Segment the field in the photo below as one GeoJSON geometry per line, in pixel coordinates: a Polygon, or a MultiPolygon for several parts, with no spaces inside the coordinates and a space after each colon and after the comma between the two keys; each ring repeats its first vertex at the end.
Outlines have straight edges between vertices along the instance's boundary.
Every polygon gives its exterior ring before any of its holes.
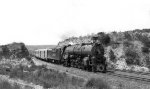
{"type": "MultiPolygon", "coordinates": [[[[29,87],[31,82],[32,83],[36,85],[39,85],[46,89],[48,88],[61,89],[79,89],[83,88],[87,89],[85,88],[91,89],[92,86],[93,88],[93,86],[92,81],[94,80],[89,80],[85,86],[84,87],[85,80],[81,79],[77,77],[72,76],[68,76],[65,72],[63,73],[59,73],[61,72],[52,69],[48,69],[44,66],[37,66],[33,64],[31,66],[29,62],[28,65],[22,64],[23,63],[25,63],[25,59],[22,63],[20,62],[19,64],[18,61],[14,60],[8,61],[10,60],[3,60],[3,63],[1,60],[0,71],[1,69],[0,73],[1,75],[5,75],[9,76],[10,79],[20,79],[29,83],[29,87]],[[89,86],[89,84],[92,84],[92,85],[89,86]],[[27,66],[30,65],[30,67],[27,66]]],[[[97,86],[93,89],[97,89],[99,88],[95,88],[100,86],[97,86]]],[[[103,87],[107,87],[105,84],[103,87]]],[[[3,87],[6,87],[4,86],[0,85],[3,87]]],[[[108,89],[110,88],[105,88],[108,89]]]]}

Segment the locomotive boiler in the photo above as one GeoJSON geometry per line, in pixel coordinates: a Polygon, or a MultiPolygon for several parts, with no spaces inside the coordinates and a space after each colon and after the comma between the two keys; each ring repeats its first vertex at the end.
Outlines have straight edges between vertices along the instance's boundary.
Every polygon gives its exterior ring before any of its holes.
{"type": "Polygon", "coordinates": [[[64,64],[64,66],[70,66],[79,68],[84,69],[95,72],[97,71],[106,72],[107,68],[106,59],[104,56],[104,47],[99,43],[87,43],[82,44],[79,44],[66,46],[64,49],[62,56],[63,58],[62,57],[64,64]]]}

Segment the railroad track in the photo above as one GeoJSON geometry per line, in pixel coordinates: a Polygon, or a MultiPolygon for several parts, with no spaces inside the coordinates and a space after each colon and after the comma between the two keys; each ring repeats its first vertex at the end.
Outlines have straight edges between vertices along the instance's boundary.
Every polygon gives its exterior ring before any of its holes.
{"type": "Polygon", "coordinates": [[[120,70],[116,69],[115,71],[119,71],[129,73],[131,73],[143,75],[149,75],[150,77],[150,72],[139,72],[127,70],[120,70]]]}
{"type": "Polygon", "coordinates": [[[115,73],[109,72],[108,71],[107,75],[110,75],[119,77],[128,79],[137,81],[141,81],[150,83],[150,75],[145,75],[139,74],[141,75],[136,75],[133,73],[117,72],[113,72],[115,73]]]}
{"type": "MultiPolygon", "coordinates": [[[[130,73],[131,72],[125,72],[116,70],[112,71],[108,71],[106,74],[104,73],[96,73],[80,70],[82,69],[72,68],[72,70],[74,70],[78,71],[77,70],[81,72],[83,72],[83,73],[79,75],[79,73],[75,73],[72,71],[73,72],[69,73],[70,70],[66,70],[70,68],[66,67],[63,67],[66,69],[64,70],[63,71],[68,71],[66,72],[70,74],[73,75],[82,76],[80,77],[84,76],[85,78],[89,77],[89,74],[91,76],[95,75],[100,76],[100,74],[102,75],[113,76],[114,76],[127,79],[132,80],[138,81],[142,81],[150,83],[150,73],[138,73],[134,72],[130,73]],[[87,74],[88,72],[88,75],[85,75],[87,74]]],[[[46,64],[50,64],[52,63],[48,63],[44,61],[42,61],[46,64]]],[[[54,65],[56,64],[51,64],[54,65]]],[[[60,66],[62,65],[57,65],[60,66]]],[[[60,70],[62,71],[61,69],[60,70]]]]}

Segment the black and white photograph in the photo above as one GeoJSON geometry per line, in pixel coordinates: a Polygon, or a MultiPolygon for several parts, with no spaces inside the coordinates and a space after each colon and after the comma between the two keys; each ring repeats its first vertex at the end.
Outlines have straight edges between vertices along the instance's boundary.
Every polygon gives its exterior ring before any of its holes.
{"type": "Polygon", "coordinates": [[[150,89],[150,0],[0,0],[0,89],[150,89]]]}

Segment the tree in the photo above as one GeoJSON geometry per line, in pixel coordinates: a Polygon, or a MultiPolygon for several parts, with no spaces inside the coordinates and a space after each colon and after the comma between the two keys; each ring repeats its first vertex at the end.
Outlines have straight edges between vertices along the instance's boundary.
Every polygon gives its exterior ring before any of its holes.
{"type": "Polygon", "coordinates": [[[109,35],[104,33],[105,32],[99,32],[98,34],[97,32],[98,38],[98,40],[104,45],[108,45],[110,43],[110,39],[109,35]]]}

